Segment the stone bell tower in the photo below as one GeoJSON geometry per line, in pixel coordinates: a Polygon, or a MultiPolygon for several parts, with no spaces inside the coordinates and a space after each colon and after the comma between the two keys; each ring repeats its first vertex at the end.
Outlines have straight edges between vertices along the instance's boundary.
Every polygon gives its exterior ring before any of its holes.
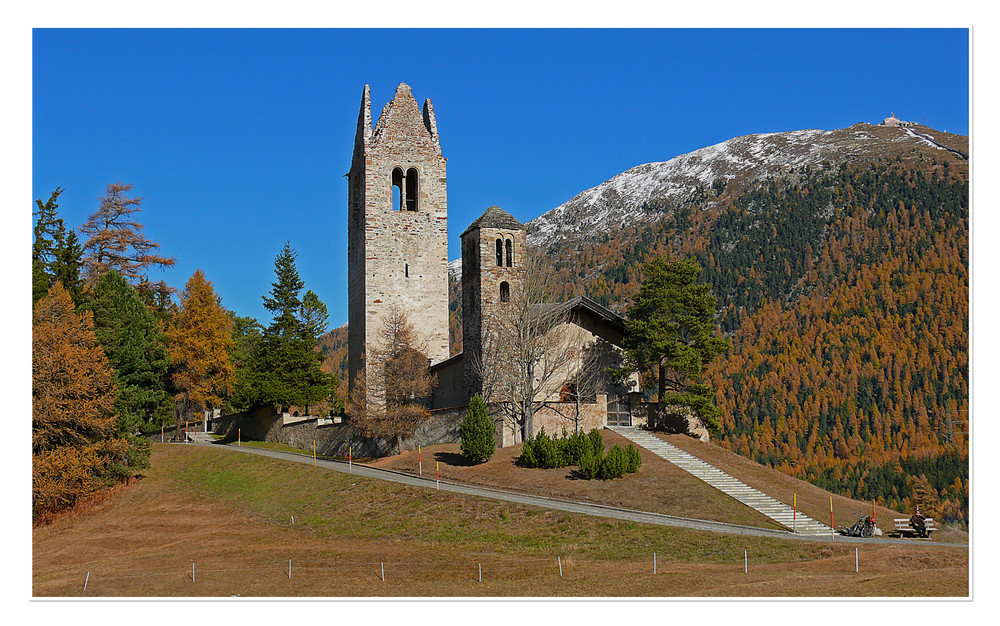
{"type": "Polygon", "coordinates": [[[492,321],[503,320],[502,306],[518,306],[511,299],[517,300],[522,291],[523,270],[527,252],[525,227],[514,217],[496,206],[491,206],[461,234],[462,249],[462,277],[463,353],[465,388],[468,398],[482,391],[481,367],[483,367],[484,329],[492,321]]]}
{"type": "Polygon", "coordinates": [[[405,312],[419,338],[425,342],[432,364],[449,357],[446,161],[442,154],[432,102],[426,99],[421,111],[408,85],[400,83],[392,100],[385,105],[373,130],[369,85],[364,87],[348,184],[348,254],[349,312],[348,382],[349,392],[358,384],[363,384],[364,364],[371,348],[376,342],[383,315],[394,306],[405,312]]]}

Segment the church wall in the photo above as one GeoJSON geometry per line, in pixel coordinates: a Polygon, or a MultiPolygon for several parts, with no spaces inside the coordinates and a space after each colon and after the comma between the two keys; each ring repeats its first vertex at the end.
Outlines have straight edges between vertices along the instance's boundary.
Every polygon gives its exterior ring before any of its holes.
{"type": "MultiPolygon", "coordinates": [[[[569,434],[573,434],[576,424],[576,412],[577,408],[575,402],[552,402],[539,406],[536,410],[534,417],[534,435],[544,427],[546,433],[553,436],[561,436],[564,429],[569,434]]],[[[585,433],[595,428],[601,429],[605,427],[607,422],[607,394],[598,394],[595,402],[581,402],[580,407],[579,426],[585,433]]]]}
{"type": "Polygon", "coordinates": [[[464,359],[461,353],[432,367],[431,372],[437,376],[437,384],[433,391],[432,400],[432,407],[439,408],[466,406],[468,398],[465,392],[465,382],[464,359]]]}

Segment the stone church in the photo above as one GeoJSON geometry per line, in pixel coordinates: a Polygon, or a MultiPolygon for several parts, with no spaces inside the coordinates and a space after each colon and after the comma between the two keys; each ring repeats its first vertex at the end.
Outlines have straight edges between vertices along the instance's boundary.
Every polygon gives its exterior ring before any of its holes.
{"type": "MultiPolygon", "coordinates": [[[[437,382],[431,402],[432,412],[461,412],[474,394],[483,392],[483,371],[492,366],[482,351],[488,324],[520,288],[527,254],[526,228],[500,207],[490,207],[461,234],[463,352],[449,357],[447,161],[442,152],[433,105],[428,98],[420,108],[408,85],[401,83],[373,126],[369,85],[364,87],[348,184],[349,393],[364,382],[366,357],[377,336],[383,316],[394,307],[403,311],[426,347],[437,382]]],[[[574,360],[568,359],[562,370],[538,392],[531,434],[545,426],[546,432],[645,423],[637,386],[619,388],[609,384],[580,402],[574,395],[574,360]]],[[[575,356],[600,345],[612,360],[619,358],[625,322],[621,317],[587,298],[579,297],[567,302],[548,305],[566,313],[553,331],[570,344],[569,354],[575,356]]],[[[520,441],[518,429],[498,418],[497,443],[509,446],[520,441]]]]}

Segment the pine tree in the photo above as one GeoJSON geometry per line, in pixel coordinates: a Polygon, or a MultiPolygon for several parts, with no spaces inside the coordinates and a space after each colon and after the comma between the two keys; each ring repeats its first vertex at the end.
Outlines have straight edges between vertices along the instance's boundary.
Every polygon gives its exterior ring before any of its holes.
{"type": "Polygon", "coordinates": [[[55,260],[58,241],[58,232],[63,228],[62,220],[57,217],[58,199],[63,190],[58,187],[44,204],[40,199],[36,199],[37,211],[34,212],[35,224],[33,231],[32,256],[32,273],[33,303],[44,297],[55,281],[53,277],[52,265],[55,260]]]}
{"type": "MultiPolygon", "coordinates": [[[[250,406],[307,406],[328,398],[337,389],[337,382],[332,376],[322,371],[323,354],[316,347],[317,337],[307,335],[313,329],[308,329],[301,319],[303,303],[298,294],[304,286],[295,264],[296,255],[288,242],[275,260],[275,280],[268,296],[263,296],[264,307],[273,315],[273,322],[263,333],[248,360],[249,370],[239,377],[239,400],[250,406]]],[[[318,298],[310,297],[312,323],[316,323],[316,313],[325,308],[318,298]]]]}
{"type": "Polygon", "coordinates": [[[165,336],[157,319],[142,301],[135,289],[117,271],[109,270],[97,283],[90,306],[93,312],[97,338],[112,364],[119,393],[116,405],[120,418],[120,430],[131,433],[145,426],[157,426],[168,422],[171,414],[170,397],[166,389],[169,361],[165,336]]]}
{"type": "Polygon", "coordinates": [[[728,346],[728,342],[716,336],[715,316],[717,301],[710,291],[710,285],[696,282],[701,268],[691,259],[669,263],[661,257],[644,266],[642,284],[629,309],[624,342],[627,357],[638,370],[650,373],[655,368],[658,381],[659,406],[689,406],[712,431],[718,430],[720,410],[714,404],[714,392],[708,385],[698,384],[706,366],[728,346]]]}
{"type": "Polygon", "coordinates": [[[302,299],[299,316],[299,320],[301,324],[303,337],[316,342],[320,337],[326,333],[329,317],[328,310],[326,306],[313,291],[307,290],[302,299]]]}
{"type": "Polygon", "coordinates": [[[71,297],[75,305],[79,306],[84,300],[84,286],[80,274],[82,266],[83,251],[79,243],[75,232],[71,231],[67,232],[60,225],[60,231],[55,252],[55,258],[51,266],[53,280],[61,282],[71,297]]]}
{"type": "Polygon", "coordinates": [[[302,325],[299,319],[302,305],[299,293],[305,284],[299,276],[295,263],[296,254],[287,241],[275,261],[275,269],[276,279],[271,288],[270,297],[264,295],[263,299],[264,307],[273,315],[273,321],[268,330],[268,334],[286,337],[303,336],[302,325]]]}
{"type": "Polygon", "coordinates": [[[97,343],[90,311],[76,313],[70,296],[58,281],[33,308],[32,359],[32,443],[33,462],[32,491],[33,519],[37,522],[50,513],[72,506],[79,500],[129,477],[135,470],[148,466],[148,446],[117,436],[116,390],[110,365],[102,349],[97,343]]]}
{"type": "Polygon", "coordinates": [[[177,392],[174,397],[175,403],[183,409],[177,414],[191,420],[196,412],[211,408],[220,408],[232,382],[233,368],[231,357],[234,347],[232,318],[222,306],[211,284],[201,270],[197,270],[188,281],[180,297],[181,303],[180,310],[173,318],[173,323],[167,332],[172,369],[172,383],[177,392]]]}
{"type": "Polygon", "coordinates": [[[489,416],[487,406],[478,393],[471,400],[465,417],[460,425],[460,445],[462,454],[478,463],[490,459],[495,452],[496,446],[494,425],[489,416]]]}

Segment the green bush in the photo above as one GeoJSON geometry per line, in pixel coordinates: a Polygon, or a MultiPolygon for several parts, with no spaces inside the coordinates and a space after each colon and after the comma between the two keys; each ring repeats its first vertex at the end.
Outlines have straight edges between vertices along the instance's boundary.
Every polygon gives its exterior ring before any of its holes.
{"type": "Polygon", "coordinates": [[[550,437],[542,427],[534,437],[530,437],[524,442],[521,455],[517,462],[524,467],[558,468],[573,465],[579,465],[581,458],[589,451],[603,457],[603,439],[600,431],[596,428],[586,434],[580,431],[568,436],[564,429],[561,437],[550,437]]]}
{"type": "Polygon", "coordinates": [[[579,460],[577,473],[578,477],[588,480],[594,479],[598,477],[603,459],[603,452],[595,452],[588,448],[579,460]]]}
{"type": "Polygon", "coordinates": [[[580,478],[588,480],[595,479],[607,480],[617,478],[637,471],[641,465],[641,457],[639,451],[630,444],[627,448],[622,448],[618,445],[613,446],[605,455],[602,451],[595,451],[590,449],[581,457],[576,475],[580,478]]]}
{"type": "Polygon", "coordinates": [[[496,449],[494,426],[489,416],[487,406],[478,393],[477,393],[470,402],[467,413],[460,426],[461,453],[475,462],[482,462],[492,457],[496,449]]]}

